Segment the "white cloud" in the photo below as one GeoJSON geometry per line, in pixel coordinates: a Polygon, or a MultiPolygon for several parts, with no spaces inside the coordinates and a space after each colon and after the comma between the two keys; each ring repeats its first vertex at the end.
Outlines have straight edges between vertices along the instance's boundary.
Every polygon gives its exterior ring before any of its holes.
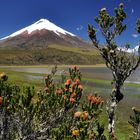
{"type": "Polygon", "coordinates": [[[81,25],[75,29],[78,31],[83,30],[84,27],[81,25]]]}
{"type": "Polygon", "coordinates": [[[137,34],[132,34],[132,37],[136,38],[140,35],[137,34]]]}
{"type": "Polygon", "coordinates": [[[132,7],[131,12],[132,15],[134,13],[134,9],[132,7]]]}

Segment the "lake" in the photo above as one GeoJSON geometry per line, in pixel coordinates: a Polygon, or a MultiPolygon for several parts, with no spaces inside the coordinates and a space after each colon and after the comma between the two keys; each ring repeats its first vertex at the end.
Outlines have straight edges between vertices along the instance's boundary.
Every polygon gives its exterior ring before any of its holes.
{"type": "MultiPolygon", "coordinates": [[[[82,73],[83,77],[93,78],[95,79],[110,80],[112,79],[112,75],[110,70],[108,68],[104,67],[81,67],[80,70],[82,73]]],[[[39,67],[41,68],[37,67],[11,67],[11,68],[9,67],[10,70],[20,72],[34,73],[45,74],[51,73],[51,68],[53,67],[49,66],[51,67],[39,67]]],[[[126,81],[126,83],[135,83],[140,84],[140,68],[138,68],[126,81]]],[[[57,74],[59,75],[64,71],[62,70],[68,71],[68,68],[66,68],[58,67],[57,74]]]]}

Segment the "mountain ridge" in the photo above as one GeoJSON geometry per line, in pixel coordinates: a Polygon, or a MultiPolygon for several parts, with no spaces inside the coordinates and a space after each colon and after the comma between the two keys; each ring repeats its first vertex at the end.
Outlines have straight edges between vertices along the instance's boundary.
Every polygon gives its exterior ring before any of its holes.
{"type": "Polygon", "coordinates": [[[8,38],[17,36],[17,35],[21,34],[26,31],[29,33],[27,34],[31,34],[33,31],[38,30],[44,29],[49,30],[54,32],[58,35],[60,35],[60,33],[63,34],[68,34],[72,36],[77,36],[57,26],[53,23],[48,20],[49,19],[42,19],[44,18],[41,19],[34,23],[28,26],[17,31],[13,33],[8,36],[1,38],[0,40],[3,40],[8,38]]]}
{"type": "Polygon", "coordinates": [[[46,19],[40,19],[40,20],[22,29],[15,32],[10,35],[0,39],[0,47],[8,47],[27,48],[40,46],[41,47],[46,47],[49,45],[56,44],[68,46],[79,47],[90,47],[91,45],[91,44],[77,36],[72,33],[67,31],[63,29],[46,19]]]}

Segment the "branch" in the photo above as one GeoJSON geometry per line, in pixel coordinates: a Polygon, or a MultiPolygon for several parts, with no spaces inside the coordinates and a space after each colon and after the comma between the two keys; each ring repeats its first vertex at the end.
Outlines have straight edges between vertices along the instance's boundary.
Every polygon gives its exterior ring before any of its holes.
{"type": "Polygon", "coordinates": [[[140,57],[139,55],[138,60],[135,65],[135,66],[132,67],[129,71],[126,78],[129,77],[132,72],[132,71],[136,70],[136,69],[139,65],[140,61],[140,57]]]}
{"type": "Polygon", "coordinates": [[[24,137],[23,140],[35,139],[41,137],[39,138],[45,137],[42,139],[46,138],[45,139],[47,138],[48,139],[50,135],[50,130],[52,130],[52,129],[56,124],[56,123],[60,122],[60,121],[64,116],[65,110],[62,108],[56,115],[56,117],[52,117],[54,118],[49,122],[45,122],[40,125],[42,128],[42,130],[35,132],[24,137]]]}

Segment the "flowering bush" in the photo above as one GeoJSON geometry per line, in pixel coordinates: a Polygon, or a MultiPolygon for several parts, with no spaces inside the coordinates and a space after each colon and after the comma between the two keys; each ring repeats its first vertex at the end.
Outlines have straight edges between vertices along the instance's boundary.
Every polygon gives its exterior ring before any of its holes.
{"type": "Polygon", "coordinates": [[[103,101],[101,97],[97,95],[89,95],[85,101],[81,102],[84,89],[82,85],[81,78],[82,80],[82,75],[78,67],[75,66],[69,69],[69,76],[62,76],[62,83],[57,83],[54,79],[54,77],[56,70],[54,69],[51,74],[48,75],[44,78],[45,82],[45,88],[37,92],[34,87],[20,87],[14,84],[12,84],[7,81],[8,77],[5,73],[0,74],[0,139],[8,140],[21,139],[27,140],[44,139],[75,139],[79,140],[84,139],[91,139],[104,140],[106,139],[103,134],[104,130],[103,125],[100,124],[98,118],[102,110],[103,101]]]}

